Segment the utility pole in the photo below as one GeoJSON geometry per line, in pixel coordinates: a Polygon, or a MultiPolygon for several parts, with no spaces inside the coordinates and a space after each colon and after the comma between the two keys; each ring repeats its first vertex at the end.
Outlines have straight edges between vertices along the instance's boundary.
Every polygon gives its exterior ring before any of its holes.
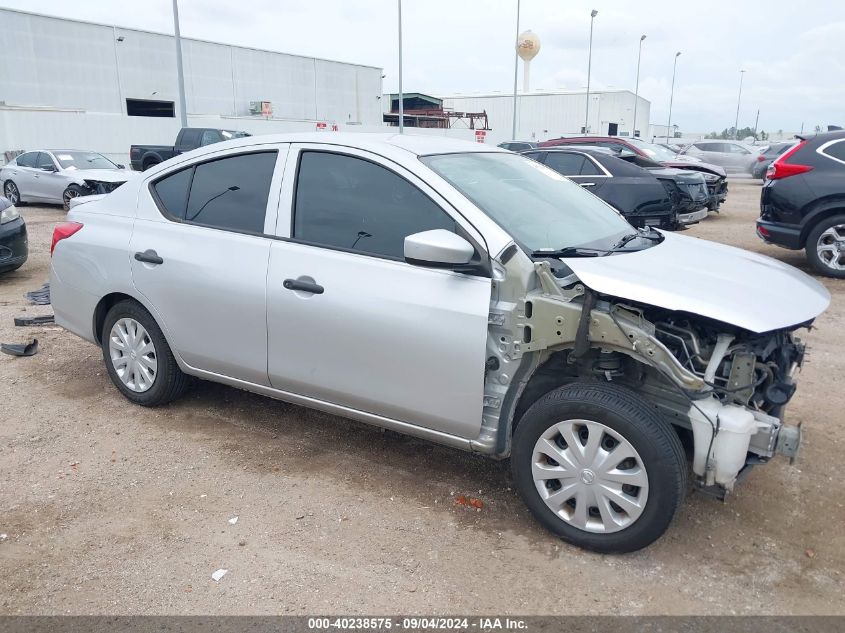
{"type": "Polygon", "coordinates": [[[741,99],[743,81],[745,70],[740,70],[740,80],[738,98],[734,131],[734,140],[738,140],[738,121],[741,99]]]}
{"type": "Polygon", "coordinates": [[[585,119],[584,132],[585,134],[589,133],[589,118],[590,96],[591,64],[592,43],[593,37],[593,23],[598,11],[594,9],[591,12],[590,32],[589,41],[588,64],[588,69],[586,93],[586,100],[585,119]]]}
{"type": "Polygon", "coordinates": [[[636,79],[634,111],[631,135],[632,137],[636,136],[637,120],[638,92],[638,88],[640,75],[640,67],[642,47],[642,42],[646,39],[646,35],[644,33],[639,40],[639,48],[636,79]]]}
{"type": "Polygon", "coordinates": [[[681,55],[680,51],[676,53],[674,61],[670,96],[669,113],[669,117],[667,126],[666,137],[668,143],[671,126],[671,122],[673,99],[674,87],[676,72],[677,58],[681,55]]]}
{"type": "Polygon", "coordinates": [[[182,128],[188,127],[187,118],[185,91],[180,30],[178,10],[178,0],[173,0],[173,12],[176,52],[177,70],[180,109],[181,123],[182,128]]]}
{"type": "Polygon", "coordinates": [[[754,129],[754,135],[755,141],[757,138],[757,134],[759,118],[760,111],[758,107],[755,120],[754,129]]]}
{"type": "Polygon", "coordinates": [[[399,133],[404,134],[404,116],[403,77],[402,46],[402,0],[398,0],[398,74],[399,120],[399,133]]]}
{"type": "Polygon", "coordinates": [[[517,104],[518,66],[519,55],[518,52],[518,44],[520,29],[520,0],[517,0],[517,8],[516,33],[514,47],[514,76],[513,99],[513,113],[512,132],[511,139],[516,140],[517,126],[517,104]]]}

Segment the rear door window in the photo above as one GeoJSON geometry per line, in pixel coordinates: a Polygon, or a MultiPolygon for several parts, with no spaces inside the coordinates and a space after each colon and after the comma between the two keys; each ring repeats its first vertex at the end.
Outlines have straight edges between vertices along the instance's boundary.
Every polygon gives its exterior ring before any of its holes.
{"type": "Polygon", "coordinates": [[[155,182],[153,188],[159,208],[168,216],[179,221],[232,231],[263,234],[268,197],[276,161],[277,151],[237,155],[198,164],[171,174],[155,182]]]}
{"type": "Polygon", "coordinates": [[[604,175],[603,173],[595,163],[594,160],[589,157],[585,157],[584,163],[583,163],[580,174],[585,176],[604,175]]]}
{"type": "Polygon", "coordinates": [[[191,185],[185,217],[186,222],[241,232],[263,233],[268,196],[276,161],[276,152],[263,152],[224,158],[197,165],[191,185]]]}
{"type": "Polygon", "coordinates": [[[35,167],[38,153],[36,152],[29,152],[21,155],[17,157],[16,164],[22,167],[35,167]]]}
{"type": "Polygon", "coordinates": [[[580,175],[582,167],[585,161],[584,156],[580,154],[564,152],[550,152],[546,158],[545,164],[559,173],[566,176],[573,176],[580,175]]]}

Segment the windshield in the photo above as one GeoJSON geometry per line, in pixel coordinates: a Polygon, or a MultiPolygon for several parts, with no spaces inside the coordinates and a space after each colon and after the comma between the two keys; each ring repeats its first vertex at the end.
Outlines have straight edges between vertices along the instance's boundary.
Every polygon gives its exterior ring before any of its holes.
{"type": "Polygon", "coordinates": [[[100,154],[91,152],[57,152],[53,154],[59,163],[62,169],[117,169],[116,165],[100,154]]]}
{"type": "Polygon", "coordinates": [[[461,192],[509,233],[518,244],[529,251],[554,250],[572,247],[607,247],[624,235],[632,233],[632,227],[620,214],[600,199],[566,178],[535,161],[516,154],[472,152],[421,157],[422,161],[461,192]]]}
{"type": "Polygon", "coordinates": [[[627,141],[635,146],[646,154],[651,158],[659,162],[666,161],[673,161],[677,159],[677,153],[664,147],[634,138],[628,138],[627,141]]]}
{"type": "Polygon", "coordinates": [[[242,131],[220,130],[221,134],[225,140],[248,137],[250,136],[250,134],[242,131]]]}

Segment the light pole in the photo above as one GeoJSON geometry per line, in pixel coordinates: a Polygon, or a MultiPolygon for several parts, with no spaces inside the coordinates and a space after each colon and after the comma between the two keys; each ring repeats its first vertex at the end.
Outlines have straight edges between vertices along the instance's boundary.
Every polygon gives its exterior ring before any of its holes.
{"type": "Polygon", "coordinates": [[[181,124],[183,128],[188,126],[187,119],[185,90],[184,85],[184,79],[181,42],[178,9],[178,4],[177,0],[173,0],[173,13],[176,51],[177,71],[178,85],[180,106],[181,124]]]}
{"type": "Polygon", "coordinates": [[[398,89],[399,111],[399,133],[404,134],[404,122],[403,85],[402,81],[403,77],[402,48],[402,0],[398,0],[398,89]]]}
{"type": "Polygon", "coordinates": [[[677,51],[674,60],[671,88],[670,94],[669,115],[666,134],[666,138],[668,143],[671,126],[671,120],[673,100],[674,87],[676,71],[677,62],[677,58],[681,55],[681,51],[677,51]]]}
{"type": "Polygon", "coordinates": [[[512,133],[511,138],[516,141],[517,119],[517,94],[518,72],[518,67],[519,53],[518,44],[520,29],[520,0],[517,0],[517,8],[516,31],[515,41],[514,76],[513,99],[513,114],[512,133]]]}
{"type": "Polygon", "coordinates": [[[738,98],[734,131],[734,140],[738,140],[738,119],[740,107],[741,99],[742,87],[745,70],[740,70],[740,78],[738,98]]]}
{"type": "Polygon", "coordinates": [[[646,35],[644,34],[640,37],[639,46],[637,69],[635,93],[635,99],[632,129],[632,137],[636,136],[637,118],[638,94],[638,88],[640,73],[640,66],[642,47],[642,42],[646,39],[646,35]]]}
{"type": "Polygon", "coordinates": [[[589,131],[588,123],[589,119],[590,95],[591,63],[592,42],[593,36],[593,23],[598,11],[594,9],[591,12],[590,33],[589,40],[588,63],[587,90],[586,88],[586,98],[585,121],[584,132],[586,135],[589,131]]]}

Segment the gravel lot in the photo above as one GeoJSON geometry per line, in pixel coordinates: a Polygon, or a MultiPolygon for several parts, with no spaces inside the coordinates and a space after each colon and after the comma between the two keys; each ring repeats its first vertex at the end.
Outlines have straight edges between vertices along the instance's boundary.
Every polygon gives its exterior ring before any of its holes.
{"type": "MultiPolygon", "coordinates": [[[[0,278],[0,341],[21,342],[30,334],[41,341],[41,352],[33,358],[0,358],[0,596],[1,614],[265,614],[269,613],[746,614],[845,614],[845,530],[843,392],[839,382],[845,368],[845,282],[823,280],[834,296],[832,306],[805,338],[812,347],[789,412],[792,422],[804,422],[805,442],[801,460],[791,467],[782,457],[752,473],[725,505],[693,492],[666,537],[646,550],[627,556],[597,556],[563,544],[537,526],[512,490],[507,465],[210,383],[200,384],[179,403],[151,411],[131,405],[111,386],[98,349],[55,327],[15,328],[15,315],[49,313],[51,308],[28,306],[22,295],[47,281],[51,230],[64,215],[59,207],[23,208],[30,232],[31,258],[20,271],[0,278]],[[481,510],[455,505],[460,493],[482,499],[481,510]],[[230,570],[218,583],[210,575],[220,568],[230,570]]],[[[732,244],[767,254],[805,269],[803,255],[765,246],[754,234],[759,182],[733,181],[726,206],[687,234],[732,244]]]]}

